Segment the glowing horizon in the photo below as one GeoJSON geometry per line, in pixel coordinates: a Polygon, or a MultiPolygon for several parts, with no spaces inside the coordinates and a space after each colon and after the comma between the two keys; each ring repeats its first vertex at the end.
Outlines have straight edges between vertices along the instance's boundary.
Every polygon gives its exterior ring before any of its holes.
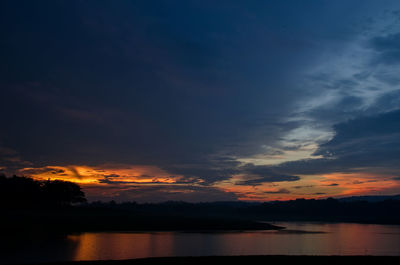
{"type": "MultiPolygon", "coordinates": [[[[266,183],[258,185],[243,185],[237,184],[244,179],[242,175],[233,176],[229,179],[221,182],[217,182],[209,186],[220,191],[233,194],[241,201],[265,201],[290,200],[302,198],[307,199],[322,199],[330,197],[338,198],[349,196],[374,195],[394,195],[400,188],[400,184],[389,174],[383,175],[361,172],[359,173],[336,173],[316,175],[302,175],[300,180],[294,182],[288,181],[266,183]]],[[[150,186],[167,186],[172,187],[177,185],[181,188],[176,193],[194,192],[189,187],[204,187],[204,181],[196,179],[186,179],[182,176],[172,176],[165,171],[155,166],[111,164],[95,167],[85,166],[48,166],[37,168],[32,167],[20,169],[19,174],[29,176],[37,180],[60,180],[73,182],[79,184],[91,199],[99,190],[109,198],[113,196],[118,200],[118,190],[128,190],[133,187],[138,192],[150,186]]],[[[132,200],[136,200],[133,195],[132,200]]]]}

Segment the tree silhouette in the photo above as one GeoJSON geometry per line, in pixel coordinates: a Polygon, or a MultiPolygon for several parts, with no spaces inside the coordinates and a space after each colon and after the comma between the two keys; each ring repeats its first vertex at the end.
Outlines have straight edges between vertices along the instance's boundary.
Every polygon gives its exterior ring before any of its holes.
{"type": "Polygon", "coordinates": [[[31,178],[15,176],[8,178],[3,175],[0,175],[0,205],[4,207],[24,207],[54,205],[59,206],[64,206],[79,203],[86,202],[85,195],[78,184],[70,182],[57,180],[38,181],[31,178]]]}
{"type": "Polygon", "coordinates": [[[81,203],[86,201],[84,192],[82,192],[80,186],[75,183],[64,181],[56,180],[52,181],[47,179],[41,186],[42,191],[45,198],[51,202],[56,204],[65,205],[69,205],[73,203],[81,203]]]}

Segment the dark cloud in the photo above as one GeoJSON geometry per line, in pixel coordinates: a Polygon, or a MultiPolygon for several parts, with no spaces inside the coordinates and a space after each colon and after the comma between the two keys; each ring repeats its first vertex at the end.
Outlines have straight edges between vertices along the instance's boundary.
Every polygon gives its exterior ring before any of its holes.
{"type": "MultiPolygon", "coordinates": [[[[295,59],[304,55],[298,51],[310,52],[310,47],[302,45],[288,47],[277,43],[293,43],[291,34],[267,36],[264,28],[258,25],[270,24],[257,5],[246,6],[259,22],[255,21],[236,4],[229,10],[224,4],[204,3],[203,9],[190,2],[179,5],[163,3],[156,5],[130,2],[116,3],[98,2],[90,4],[78,0],[41,3],[3,4],[2,13],[3,58],[2,63],[8,69],[1,72],[1,97],[9,99],[1,107],[1,114],[13,109],[12,114],[0,115],[0,121],[8,125],[2,136],[8,146],[19,150],[24,158],[38,165],[59,164],[97,164],[107,162],[154,164],[167,167],[172,164],[191,164],[193,160],[207,159],[208,155],[219,153],[244,156],[262,151],[261,144],[275,140],[293,125],[282,123],[282,116],[290,112],[292,94],[279,92],[290,88],[282,71],[299,64],[295,59]],[[245,25],[250,31],[241,31],[245,25]],[[15,63],[17,57],[22,63],[15,63]],[[274,88],[279,85],[280,91],[274,88]]],[[[281,20],[278,25],[272,25],[274,31],[280,30],[281,20]]]]}
{"type": "Polygon", "coordinates": [[[173,164],[163,166],[162,168],[171,174],[182,175],[187,179],[194,179],[201,180],[203,185],[210,185],[218,181],[226,180],[232,177],[232,175],[237,173],[240,162],[237,161],[231,158],[223,157],[206,157],[203,159],[198,159],[190,161],[187,161],[187,163],[173,164]]]}
{"type": "Polygon", "coordinates": [[[398,160],[400,153],[400,110],[396,110],[378,115],[359,118],[335,125],[334,127],[336,134],[330,141],[319,146],[318,150],[313,154],[323,156],[321,158],[302,160],[284,163],[280,165],[271,167],[276,170],[282,170],[286,172],[296,172],[296,174],[317,174],[335,172],[353,172],[363,168],[369,168],[384,172],[392,170],[396,172],[400,171],[398,160]]]}
{"type": "Polygon", "coordinates": [[[101,199],[102,200],[129,201],[146,202],[182,201],[191,202],[223,201],[233,201],[237,200],[237,195],[233,193],[224,191],[223,190],[211,187],[172,185],[150,185],[152,186],[140,185],[122,188],[118,185],[113,186],[99,187],[87,187],[83,190],[87,193],[87,197],[92,201],[101,199]]]}
{"type": "Polygon", "coordinates": [[[0,142],[0,173],[2,174],[11,175],[16,173],[19,169],[27,167],[31,167],[33,164],[29,161],[22,159],[20,154],[15,150],[7,147],[2,146],[0,142]]]}
{"type": "MultiPolygon", "coordinates": [[[[387,93],[376,99],[376,104],[370,108],[372,113],[381,113],[388,112],[388,110],[395,110],[399,108],[400,104],[400,92],[399,90],[395,90],[387,93]]],[[[396,81],[392,81],[399,85],[400,83],[400,76],[396,81]]]]}
{"type": "Polygon", "coordinates": [[[375,63],[392,64],[396,64],[400,62],[400,33],[397,33],[393,34],[389,34],[385,36],[376,37],[371,40],[371,46],[379,53],[379,57],[374,61],[375,63]]]}
{"type": "Polygon", "coordinates": [[[311,188],[315,186],[313,185],[302,185],[298,186],[294,186],[293,188],[298,189],[307,188],[311,188]]]}
{"type": "MultiPolygon", "coordinates": [[[[22,174],[29,176],[29,175],[38,174],[46,173],[57,174],[59,170],[55,169],[48,167],[50,168],[45,167],[47,168],[32,168],[24,169],[22,172],[22,174]]],[[[63,173],[65,172],[61,172],[59,173],[63,173]]]]}
{"type": "Polygon", "coordinates": [[[290,190],[286,189],[280,189],[276,191],[266,191],[263,193],[268,194],[287,194],[291,193],[290,190]]]}
{"type": "Polygon", "coordinates": [[[171,176],[167,179],[160,180],[157,176],[142,175],[138,176],[123,176],[115,174],[105,175],[98,179],[98,183],[104,184],[115,185],[117,184],[126,186],[139,185],[155,184],[164,185],[172,185],[166,180],[173,180],[175,185],[182,184],[188,184],[192,185],[195,184],[204,185],[200,179],[194,178],[177,177],[171,176]],[[126,179],[136,179],[131,181],[126,179]],[[142,181],[145,179],[151,181],[142,181]]]}
{"type": "Polygon", "coordinates": [[[263,183],[291,181],[297,181],[301,178],[297,176],[287,175],[273,169],[269,166],[265,166],[249,164],[242,165],[241,163],[235,160],[224,158],[226,159],[210,160],[206,160],[202,163],[194,164],[181,165],[165,167],[168,172],[172,172],[183,176],[191,181],[197,180],[200,185],[211,185],[216,182],[230,179],[234,175],[241,175],[249,179],[236,182],[235,185],[260,185],[263,183]]]}
{"type": "MultiPolygon", "coordinates": [[[[307,7],[300,5],[294,7],[279,3],[223,3],[205,2],[200,5],[192,1],[173,3],[101,2],[66,1],[38,3],[16,1],[3,4],[1,16],[5,25],[2,29],[3,43],[2,65],[7,69],[2,71],[1,96],[8,99],[1,112],[22,105],[11,114],[1,116],[1,121],[8,125],[4,134],[7,145],[20,150],[26,160],[44,164],[55,163],[75,164],[84,162],[95,164],[112,161],[123,163],[151,163],[163,166],[180,163],[189,164],[191,160],[222,152],[234,156],[246,156],[263,152],[262,144],[273,144],[283,134],[297,125],[281,121],[292,112],[293,100],[299,97],[288,76],[293,76],[318,54],[314,43],[329,45],[329,40],[346,40],[352,36],[351,31],[342,30],[344,24],[326,23],[327,16],[333,18],[336,14],[330,12],[328,6],[336,10],[346,10],[345,5],[314,2],[307,7]],[[312,20],[308,15],[311,9],[315,11],[312,20]]],[[[342,16],[343,21],[351,20],[355,16],[342,16]]]]}
{"type": "MultiPolygon", "coordinates": [[[[298,175],[353,170],[368,166],[398,169],[396,158],[399,154],[398,112],[385,113],[399,107],[398,92],[393,87],[399,84],[398,74],[386,70],[399,61],[399,33],[372,32],[383,6],[375,1],[364,1],[362,5],[357,1],[311,1],[307,4],[281,1],[252,2],[236,1],[161,1],[156,4],[150,1],[1,1],[0,6],[0,57],[0,96],[3,100],[0,106],[0,122],[3,126],[0,132],[0,167],[11,171],[26,167],[85,165],[90,167],[104,164],[151,165],[165,171],[172,176],[182,176],[180,183],[202,185],[193,193],[206,195],[206,188],[210,189],[210,196],[225,195],[211,186],[239,174],[245,178],[236,185],[259,185],[264,183],[302,180],[298,175]],[[239,162],[241,158],[283,156],[320,144],[315,154],[323,158],[289,162],[273,166],[258,166],[239,162]],[[348,47],[355,47],[363,33],[368,35],[368,51],[373,53],[370,65],[356,65],[357,71],[347,71],[348,59],[343,66],[331,59],[341,58],[348,47]],[[286,136],[297,129],[304,128],[327,134],[333,124],[337,124],[333,129],[337,134],[325,144],[327,137],[304,137],[301,132],[288,140],[286,136]],[[349,76],[336,76],[340,66],[349,76]],[[312,71],[323,66],[327,71],[312,71]],[[384,112],[380,117],[370,115],[384,112]],[[369,83],[370,79],[381,82],[369,83]],[[383,67],[375,70],[377,64],[383,67]],[[384,82],[385,90],[380,87],[384,82]]],[[[108,186],[123,185],[118,176],[99,179],[108,186]]],[[[387,1],[384,8],[390,10],[399,5],[396,1],[387,1]]],[[[82,177],[72,166],[71,170],[77,179],[82,177]]],[[[184,197],[191,193],[177,192],[184,197]]]]}
{"type": "Polygon", "coordinates": [[[359,158],[358,160],[369,157],[372,160],[376,160],[378,163],[384,161],[388,162],[393,159],[400,153],[400,149],[397,147],[400,142],[400,110],[390,112],[375,116],[364,117],[351,120],[344,123],[338,124],[334,127],[336,134],[333,139],[326,143],[321,145],[314,155],[322,155],[325,157],[341,158],[352,157],[359,158]]]}
{"type": "Polygon", "coordinates": [[[79,179],[83,179],[84,178],[75,167],[68,167],[68,169],[72,172],[72,176],[79,179]]]}
{"type": "Polygon", "coordinates": [[[325,186],[335,187],[333,186],[339,186],[339,184],[337,183],[332,183],[325,186]]]}
{"type": "Polygon", "coordinates": [[[253,186],[260,185],[263,183],[276,182],[284,182],[288,181],[290,182],[295,181],[299,181],[301,177],[295,176],[282,174],[276,171],[269,166],[259,166],[251,164],[246,165],[239,168],[239,172],[244,175],[252,177],[250,179],[236,182],[235,185],[249,185],[253,186]]]}
{"type": "Polygon", "coordinates": [[[357,181],[353,181],[352,184],[356,184],[356,185],[365,183],[362,181],[355,180],[357,181]]]}
{"type": "Polygon", "coordinates": [[[279,182],[296,181],[300,180],[300,177],[296,176],[284,175],[271,175],[269,176],[264,176],[260,178],[257,178],[246,180],[236,182],[235,185],[239,185],[254,186],[260,185],[264,183],[279,182]]]}

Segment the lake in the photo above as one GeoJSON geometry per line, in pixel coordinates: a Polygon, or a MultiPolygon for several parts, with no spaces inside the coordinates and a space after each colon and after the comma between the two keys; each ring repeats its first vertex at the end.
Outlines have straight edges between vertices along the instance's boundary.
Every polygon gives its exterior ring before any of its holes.
{"type": "Polygon", "coordinates": [[[11,248],[4,249],[0,259],[0,263],[21,263],[59,261],[126,259],[150,257],[233,255],[391,255],[400,256],[400,225],[384,225],[341,223],[303,223],[295,222],[284,223],[272,223],[287,228],[283,231],[262,231],[207,233],[161,232],[113,232],[85,233],[45,239],[36,238],[18,242],[11,248]]]}

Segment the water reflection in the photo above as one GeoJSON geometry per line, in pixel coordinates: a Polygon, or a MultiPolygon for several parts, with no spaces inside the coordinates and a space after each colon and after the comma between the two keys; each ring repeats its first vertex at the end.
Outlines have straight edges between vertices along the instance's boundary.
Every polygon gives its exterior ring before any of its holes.
{"type": "Polygon", "coordinates": [[[37,235],[27,235],[23,238],[20,236],[2,236],[0,242],[0,264],[27,263],[52,262],[57,261],[66,261],[71,260],[72,257],[76,256],[76,251],[79,245],[79,241],[70,240],[67,236],[59,235],[54,236],[44,235],[39,236],[37,235]]]}
{"type": "Polygon", "coordinates": [[[74,260],[111,259],[120,259],[163,256],[191,256],[214,255],[256,255],[275,254],[304,255],[400,255],[400,226],[391,226],[341,223],[337,224],[293,223],[280,223],[279,225],[287,226],[287,230],[279,231],[229,233],[98,233],[89,233],[70,237],[80,242],[74,260]]]}
{"type": "Polygon", "coordinates": [[[71,240],[77,242],[77,249],[72,260],[84,260],[107,259],[124,259],[144,257],[164,256],[168,256],[169,253],[173,253],[174,237],[174,233],[85,233],[80,235],[72,235],[68,237],[71,240]]]}
{"type": "Polygon", "coordinates": [[[172,232],[152,233],[86,233],[57,238],[40,239],[29,243],[23,241],[15,248],[18,252],[9,252],[0,259],[2,263],[42,262],[49,261],[124,259],[167,256],[239,255],[266,255],[270,254],[309,255],[400,255],[400,226],[338,223],[334,224],[306,223],[281,223],[277,224],[288,228],[282,231],[270,231],[227,233],[176,233],[172,232]]]}

